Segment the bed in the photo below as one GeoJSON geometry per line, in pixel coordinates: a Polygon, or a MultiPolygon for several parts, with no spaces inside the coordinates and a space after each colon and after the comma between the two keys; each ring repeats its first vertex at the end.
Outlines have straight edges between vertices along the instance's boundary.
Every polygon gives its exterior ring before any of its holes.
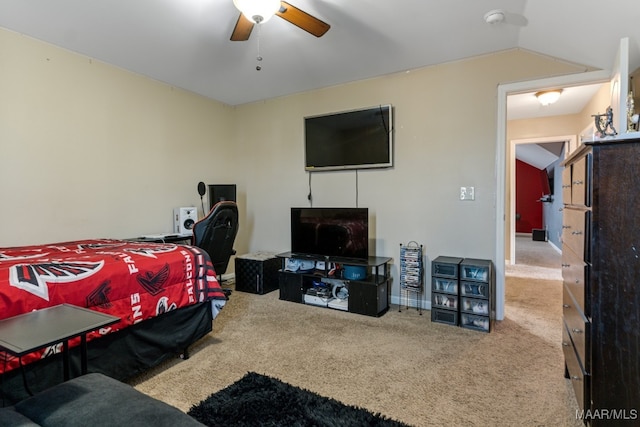
{"type": "MultiPolygon", "coordinates": [[[[72,304],[120,317],[121,321],[111,326],[87,334],[89,372],[99,372],[123,380],[139,373],[174,355],[188,356],[188,347],[212,330],[212,322],[226,302],[227,298],[217,279],[211,259],[206,252],[196,246],[107,239],[95,239],[34,246],[0,248],[0,319],[64,303],[72,304]]],[[[14,401],[26,397],[30,390],[35,392],[62,381],[61,345],[55,345],[18,358],[0,351],[1,392],[4,398],[14,401]]],[[[73,374],[79,374],[79,338],[69,342],[73,374]]]]}

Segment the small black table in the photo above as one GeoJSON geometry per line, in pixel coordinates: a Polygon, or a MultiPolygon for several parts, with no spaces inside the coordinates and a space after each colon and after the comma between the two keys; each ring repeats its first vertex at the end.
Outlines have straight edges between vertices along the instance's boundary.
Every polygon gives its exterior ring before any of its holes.
{"type": "Polygon", "coordinates": [[[70,369],[69,365],[68,340],[80,336],[81,340],[81,374],[87,374],[87,351],[86,334],[97,329],[117,323],[121,318],[69,304],[58,305],[26,313],[9,318],[0,320],[0,347],[15,356],[19,357],[48,346],[62,342],[63,346],[64,380],[68,381],[70,369]]]}

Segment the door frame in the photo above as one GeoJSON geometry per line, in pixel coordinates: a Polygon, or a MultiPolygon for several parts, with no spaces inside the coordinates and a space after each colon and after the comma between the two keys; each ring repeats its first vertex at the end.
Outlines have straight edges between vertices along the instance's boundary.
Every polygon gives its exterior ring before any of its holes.
{"type": "Polygon", "coordinates": [[[505,258],[505,263],[511,265],[517,263],[515,249],[516,223],[513,218],[515,212],[516,196],[516,150],[518,145],[523,144],[540,144],[561,142],[565,144],[565,148],[564,153],[565,157],[577,148],[578,135],[562,135],[560,136],[542,137],[536,138],[514,139],[509,141],[510,150],[509,157],[510,206],[511,220],[507,221],[505,211],[505,221],[509,230],[509,256],[505,258]]]}
{"type": "Polygon", "coordinates": [[[507,96],[511,94],[524,93],[559,87],[566,87],[596,83],[605,83],[611,81],[611,71],[601,70],[521,82],[498,85],[497,104],[498,108],[497,115],[496,160],[495,164],[496,176],[496,212],[495,219],[496,239],[495,243],[496,295],[496,320],[504,320],[505,290],[505,270],[506,260],[505,256],[506,212],[506,169],[507,165],[506,152],[507,142],[506,135],[507,113],[507,96]]]}

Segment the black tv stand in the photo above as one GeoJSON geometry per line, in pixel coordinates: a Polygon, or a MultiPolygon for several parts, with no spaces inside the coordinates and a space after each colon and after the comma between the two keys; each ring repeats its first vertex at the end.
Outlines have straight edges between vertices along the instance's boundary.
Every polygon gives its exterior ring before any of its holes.
{"type": "Polygon", "coordinates": [[[276,255],[282,260],[282,268],[279,273],[280,300],[304,303],[308,290],[314,287],[314,282],[323,281],[345,285],[348,289],[349,293],[347,308],[348,312],[372,316],[381,316],[389,309],[390,272],[388,267],[392,259],[388,257],[381,257],[371,256],[366,259],[320,256],[296,254],[291,252],[287,252],[276,255]],[[367,277],[361,280],[351,280],[344,278],[339,274],[331,275],[330,264],[337,264],[341,266],[361,266],[367,269],[367,277]],[[285,271],[288,258],[299,259],[309,261],[324,262],[324,268],[299,272],[285,271]]]}

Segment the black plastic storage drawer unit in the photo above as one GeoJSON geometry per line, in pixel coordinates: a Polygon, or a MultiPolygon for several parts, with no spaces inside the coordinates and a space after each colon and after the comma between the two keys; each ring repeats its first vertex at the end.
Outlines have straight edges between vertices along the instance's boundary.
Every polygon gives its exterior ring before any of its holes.
{"type": "Polygon", "coordinates": [[[463,259],[456,257],[440,256],[432,261],[431,320],[434,322],[444,323],[456,326],[459,325],[459,266],[463,259]]]}

